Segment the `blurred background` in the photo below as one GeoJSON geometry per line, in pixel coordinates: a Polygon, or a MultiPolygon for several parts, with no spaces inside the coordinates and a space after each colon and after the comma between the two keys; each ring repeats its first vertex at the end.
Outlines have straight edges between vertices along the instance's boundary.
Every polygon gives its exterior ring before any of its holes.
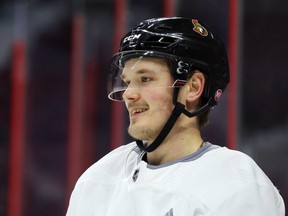
{"type": "Polygon", "coordinates": [[[0,5],[0,216],[19,216],[56,216],[65,215],[70,194],[77,179],[84,170],[112,149],[131,141],[126,134],[127,116],[123,104],[113,104],[106,98],[106,77],[111,57],[118,49],[120,39],[126,31],[144,19],[163,16],[183,16],[197,19],[206,24],[219,35],[228,47],[231,73],[231,83],[220,103],[210,114],[210,123],[203,132],[205,139],[216,144],[243,151],[254,159],[274,183],[287,203],[288,199],[288,116],[287,112],[288,86],[287,60],[288,56],[288,0],[258,0],[254,1],[244,0],[133,0],[45,0],[15,1],[1,0],[0,5]]]}

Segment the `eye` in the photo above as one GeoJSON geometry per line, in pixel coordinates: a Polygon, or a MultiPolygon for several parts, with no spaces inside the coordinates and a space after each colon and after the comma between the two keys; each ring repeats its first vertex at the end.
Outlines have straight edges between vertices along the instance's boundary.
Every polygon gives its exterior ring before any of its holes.
{"type": "Polygon", "coordinates": [[[141,77],[141,82],[147,82],[152,81],[152,78],[148,77],[141,77]]]}

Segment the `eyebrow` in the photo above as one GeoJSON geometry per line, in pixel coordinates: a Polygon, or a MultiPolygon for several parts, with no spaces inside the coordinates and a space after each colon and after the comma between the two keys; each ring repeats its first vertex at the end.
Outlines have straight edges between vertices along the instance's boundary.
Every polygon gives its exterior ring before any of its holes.
{"type": "MultiPolygon", "coordinates": [[[[155,74],[155,71],[148,69],[144,69],[146,68],[142,69],[141,69],[136,72],[136,75],[146,74],[147,73],[151,73],[155,74]]],[[[122,73],[121,75],[120,73],[120,77],[122,80],[126,78],[126,75],[122,73]]]]}

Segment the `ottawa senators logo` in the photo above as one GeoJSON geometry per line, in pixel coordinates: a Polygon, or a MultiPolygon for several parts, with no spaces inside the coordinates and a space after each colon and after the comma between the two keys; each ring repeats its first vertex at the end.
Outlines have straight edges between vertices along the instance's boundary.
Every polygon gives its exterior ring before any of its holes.
{"type": "Polygon", "coordinates": [[[193,19],[192,18],[192,22],[194,26],[193,30],[199,34],[203,36],[208,36],[208,31],[197,21],[199,20],[193,19]]]}

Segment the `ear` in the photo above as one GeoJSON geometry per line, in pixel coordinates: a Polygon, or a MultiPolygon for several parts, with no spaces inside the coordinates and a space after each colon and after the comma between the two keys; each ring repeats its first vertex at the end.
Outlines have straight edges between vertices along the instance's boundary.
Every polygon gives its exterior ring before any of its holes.
{"type": "Polygon", "coordinates": [[[205,83],[205,77],[203,73],[199,71],[195,71],[187,82],[186,84],[188,88],[188,90],[186,100],[189,103],[194,102],[200,98],[203,92],[205,83]]]}

